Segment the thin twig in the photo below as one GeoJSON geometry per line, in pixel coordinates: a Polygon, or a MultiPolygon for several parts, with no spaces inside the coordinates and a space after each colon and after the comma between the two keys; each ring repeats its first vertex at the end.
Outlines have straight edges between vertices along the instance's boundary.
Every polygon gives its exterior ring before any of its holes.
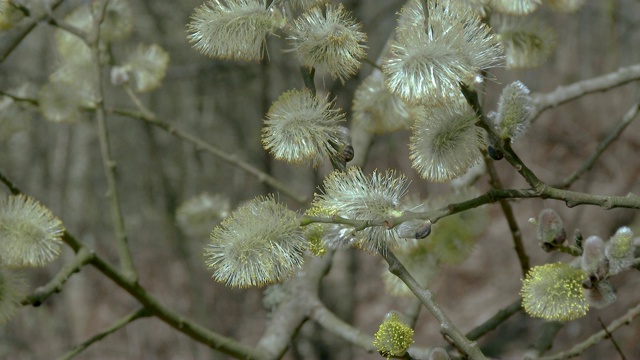
{"type": "Polygon", "coordinates": [[[0,171],[0,182],[1,182],[8,188],[12,195],[17,195],[22,194],[21,190],[9,179],[5,176],[3,172],[0,171]]]}
{"type": "Polygon", "coordinates": [[[25,102],[35,106],[38,106],[38,102],[36,99],[23,97],[12,94],[9,93],[2,90],[0,90],[0,95],[8,97],[12,99],[13,101],[18,102],[25,102]]]}
{"type": "Polygon", "coordinates": [[[237,167],[258,179],[258,181],[267,184],[300,204],[304,204],[308,202],[307,198],[299,195],[292,191],[290,186],[282,183],[280,181],[250,164],[240,159],[236,156],[223,151],[201,139],[193,135],[175,127],[168,122],[162,121],[152,114],[146,114],[134,111],[121,109],[110,109],[110,112],[137,120],[141,120],[164,130],[170,134],[194,145],[199,149],[204,150],[222,160],[232,165],[237,167]]]}
{"type": "Polygon", "coordinates": [[[281,359],[290,345],[292,339],[303,324],[309,318],[318,295],[321,281],[329,270],[333,260],[334,251],[329,251],[320,258],[312,258],[306,262],[302,271],[304,275],[292,278],[284,284],[283,289],[286,295],[275,311],[271,315],[270,320],[258,344],[258,348],[261,354],[269,359],[281,359]]]}
{"type": "MultiPolygon", "coordinates": [[[[281,182],[275,178],[250,164],[240,159],[235,155],[229,154],[199,138],[175,127],[168,122],[158,119],[153,112],[146,108],[135,94],[131,91],[132,101],[139,102],[142,107],[137,111],[115,108],[108,109],[108,112],[128,117],[137,120],[143,121],[155,126],[166,131],[170,134],[194,145],[199,149],[207,152],[232,165],[237,167],[258,179],[258,181],[266,184],[290,198],[299,204],[307,204],[309,200],[307,197],[299,195],[290,190],[291,187],[281,182]]],[[[5,95],[17,101],[27,102],[36,106],[38,105],[38,100],[33,98],[23,98],[0,91],[0,95],[5,95]]],[[[97,110],[93,107],[83,109],[89,111],[93,111],[97,110]]]]}
{"type": "Polygon", "coordinates": [[[84,42],[88,44],[92,41],[90,39],[90,34],[85,32],[80,29],[70,25],[62,21],[57,20],[53,16],[49,16],[48,23],[53,26],[63,30],[69,33],[74,35],[79,38],[84,42]]]}
{"type": "Polygon", "coordinates": [[[315,68],[311,67],[311,68],[305,66],[301,66],[300,69],[301,72],[304,85],[315,97],[316,93],[316,89],[314,79],[315,72],[315,68]]]}
{"type": "Polygon", "coordinates": [[[46,285],[39,287],[31,294],[21,301],[22,306],[30,304],[34,306],[39,306],[50,296],[54,293],[60,292],[66,282],[73,274],[78,272],[82,267],[89,263],[94,255],[93,252],[86,248],[82,248],[76,254],[72,262],[66,264],[62,268],[46,285]]]}
{"type": "Polygon", "coordinates": [[[339,318],[332,312],[319,300],[315,299],[312,309],[310,313],[310,317],[324,328],[352,344],[357,346],[368,352],[374,352],[375,348],[373,345],[373,337],[348,324],[339,318]]]}
{"type": "Polygon", "coordinates": [[[615,141],[629,124],[633,121],[640,110],[640,101],[631,107],[621,118],[606,136],[598,145],[591,155],[582,163],[580,167],[554,187],[565,189],[571,186],[575,181],[592,168],[595,163],[608,147],[611,144],[615,141]]]}
{"type": "Polygon", "coordinates": [[[574,346],[574,347],[569,350],[558,353],[554,355],[539,358],[538,360],[562,360],[578,356],[584,352],[589,348],[597,344],[611,334],[616,330],[624,325],[628,325],[640,315],[640,304],[626,311],[628,312],[611,322],[605,329],[594,334],[583,342],[574,346]]]}
{"type": "Polygon", "coordinates": [[[489,332],[493,330],[512,316],[522,310],[521,299],[518,299],[511,304],[504,308],[500,310],[493,316],[480,325],[468,332],[465,336],[470,340],[476,340],[480,338],[489,332]]]}
{"type": "Polygon", "coordinates": [[[640,80],[640,64],[622,67],[616,71],[611,73],[581,81],[565,86],[561,86],[551,92],[542,94],[534,94],[535,107],[530,116],[532,120],[536,119],[542,112],[548,109],[579,98],[590,93],[606,91],[611,89],[631,82],[640,80]]]}
{"type": "MultiPolygon", "coordinates": [[[[134,297],[155,316],[178,331],[207,346],[237,358],[263,360],[269,359],[264,352],[242,344],[235,340],[212,331],[202,326],[180,314],[169,309],[160,304],[158,300],[149,293],[137,282],[126,276],[98,255],[93,253],[85,244],[79,241],[72,235],[65,231],[62,240],[76,253],[84,252],[91,254],[89,263],[118,286],[134,297]]],[[[0,173],[0,180],[11,189],[15,190],[16,194],[24,194],[21,190],[10,182],[4,175],[0,173]]]]}
{"type": "Polygon", "coordinates": [[[101,340],[107,336],[119,330],[125,326],[140,318],[152,316],[152,313],[145,308],[142,308],[129,314],[114,322],[111,326],[81,343],[77,345],[71,350],[59,358],[62,360],[67,360],[72,358],[93,344],[101,340]]]}
{"type": "Polygon", "coordinates": [[[552,348],[553,342],[557,335],[564,326],[565,322],[551,321],[549,322],[545,322],[538,331],[536,338],[530,349],[526,353],[523,357],[525,360],[532,359],[536,359],[546,352],[552,348]]]}
{"type": "Polygon", "coordinates": [[[606,326],[600,317],[597,317],[598,320],[601,326],[606,333],[606,337],[610,339],[616,350],[619,354],[622,360],[626,360],[626,357],[622,351],[620,347],[613,337],[613,335],[607,330],[606,326]]]}
{"type": "MultiPolygon", "coordinates": [[[[233,339],[219,334],[208,329],[198,324],[194,321],[164,306],[154,297],[136,282],[129,278],[105,261],[102,257],[96,255],[91,259],[90,264],[121,288],[131,295],[155,316],[178,331],[188,336],[198,342],[206,345],[212,348],[237,358],[250,359],[266,359],[266,356],[260,351],[252,347],[244,345],[233,339]]],[[[70,234],[65,232],[63,239],[75,252],[87,247],[70,234]]]]}
{"type": "Polygon", "coordinates": [[[133,280],[137,280],[137,275],[135,269],[127,238],[121,206],[118,193],[116,177],[116,164],[112,157],[109,141],[109,137],[106,122],[104,103],[104,95],[102,90],[103,80],[100,61],[100,27],[105,15],[109,0],[105,0],[99,8],[88,44],[92,50],[95,70],[97,99],[95,103],[95,111],[102,161],[108,189],[107,194],[109,201],[116,240],[116,244],[122,268],[125,274],[133,280]]]}
{"type": "Polygon", "coordinates": [[[534,190],[539,190],[543,183],[522,161],[512,149],[510,139],[502,139],[497,133],[491,122],[485,115],[482,107],[479,102],[478,93],[465,84],[460,83],[460,87],[461,91],[468,103],[474,111],[478,119],[476,125],[484,129],[487,133],[489,137],[489,143],[493,144],[498,150],[504,154],[505,158],[527,182],[534,190]]]}
{"type": "Polygon", "coordinates": [[[375,69],[379,71],[382,71],[382,67],[374,61],[367,58],[364,58],[362,61],[367,64],[374,68],[375,69]]]}
{"type": "Polygon", "coordinates": [[[405,310],[404,314],[405,316],[408,320],[408,324],[411,328],[415,329],[422,307],[422,304],[420,300],[416,298],[412,298],[412,301],[407,310],[405,310]]]}
{"type": "MultiPolygon", "coordinates": [[[[0,63],[2,63],[22,41],[37,25],[41,21],[47,18],[49,16],[46,12],[37,17],[27,17],[10,29],[0,32],[0,63]]],[[[52,11],[62,4],[63,0],[54,0],[54,2],[50,4],[52,11]]]]}
{"type": "Polygon", "coordinates": [[[458,349],[463,352],[471,359],[487,359],[480,350],[479,346],[474,342],[468,339],[457,329],[453,323],[436,302],[431,292],[427,289],[421,287],[418,283],[395,256],[390,250],[379,252],[389,265],[389,271],[402,280],[438,321],[440,326],[440,332],[451,339],[458,349]]]}
{"type": "MultiPolygon", "coordinates": [[[[529,258],[525,249],[522,238],[522,234],[514,214],[513,209],[508,199],[500,199],[499,203],[508,225],[514,246],[520,265],[523,278],[529,270],[530,266],[529,258]]],[[[486,168],[490,178],[490,183],[493,188],[498,189],[502,189],[503,187],[502,183],[496,170],[492,159],[484,152],[484,157],[486,168]]]]}
{"type": "Polygon", "coordinates": [[[425,212],[406,212],[401,216],[376,221],[351,219],[338,216],[326,217],[301,216],[299,225],[304,226],[314,223],[331,223],[348,225],[353,227],[357,231],[374,226],[384,226],[390,229],[409,220],[417,219],[428,220],[434,223],[445,217],[503,199],[536,198],[563,200],[568,207],[574,207],[580,205],[594,205],[606,209],[621,208],[640,209],[640,197],[631,193],[625,196],[596,195],[554,188],[543,184],[540,190],[526,189],[492,189],[481,195],[463,202],[450,204],[442,208],[425,212]]]}

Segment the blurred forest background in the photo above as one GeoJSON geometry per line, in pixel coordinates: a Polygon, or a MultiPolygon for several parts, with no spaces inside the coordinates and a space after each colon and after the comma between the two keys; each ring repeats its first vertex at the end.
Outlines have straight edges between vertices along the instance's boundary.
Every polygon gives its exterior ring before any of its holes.
{"type": "MultiPolygon", "coordinates": [[[[261,335],[267,315],[262,305],[263,289],[232,290],[212,281],[201,254],[209,236],[189,237],[176,226],[176,210],[183,202],[203,192],[228,195],[233,206],[271,190],[255,178],[151,125],[108,113],[108,125],[127,231],[142,284],[165,304],[219,332],[252,345],[261,335]]],[[[201,0],[132,0],[136,27],[132,38],[113,48],[116,60],[141,43],[159,43],[170,55],[170,65],[162,88],[142,96],[142,100],[158,117],[217,146],[284,181],[295,192],[310,197],[330,168],[297,167],[274,161],[260,146],[261,121],[270,104],[284,91],[304,86],[294,55],[282,52],[288,47],[283,38],[268,38],[268,60],[261,63],[235,63],[208,59],[192,49],[186,38],[186,24],[201,0]]],[[[118,256],[112,246],[113,231],[93,114],[85,112],[80,124],[54,124],[43,119],[34,108],[27,117],[0,123],[0,169],[28,194],[39,200],[63,221],[69,232],[114,262],[118,256]]],[[[557,30],[557,49],[548,62],[538,69],[517,71],[495,70],[486,90],[486,110],[493,110],[501,87],[519,79],[536,94],[640,62],[640,2],[636,0],[590,0],[576,14],[555,14],[542,9],[535,14],[557,30]]],[[[62,291],[37,308],[25,308],[0,330],[0,359],[48,359],[59,355],[137,307],[137,302],[89,266],[71,278],[62,291]]],[[[514,147],[533,170],[548,183],[557,182],[577,168],[615,121],[640,97],[638,82],[604,93],[594,94],[545,112],[514,147]]],[[[431,288],[440,304],[464,333],[518,299],[520,270],[506,223],[498,205],[489,205],[490,223],[470,258],[461,265],[444,267],[431,288]]],[[[386,268],[379,257],[354,250],[340,250],[324,283],[326,303],[342,318],[372,335],[389,310],[405,310],[413,302],[385,294],[380,276],[386,268]]],[[[228,358],[178,333],[153,317],[135,322],[83,352],[77,359],[221,359],[228,358]]],[[[577,227],[585,234],[607,238],[621,225],[637,226],[636,211],[580,207],[569,210],[561,201],[526,200],[512,202],[533,265],[568,259],[565,255],[544,253],[537,245],[534,227],[526,222],[544,207],[553,207],[564,219],[569,234],[577,227]]],[[[51,26],[41,22],[0,65],[0,89],[9,92],[23,88],[32,98],[58,64],[51,26]]],[[[640,123],[632,124],[589,173],[576,183],[572,189],[600,194],[639,193],[640,123]]],[[[591,310],[588,316],[566,325],[556,340],[554,349],[566,348],[601,329],[598,317],[606,324],[640,299],[640,277],[633,271],[612,279],[618,291],[618,302],[605,310],[591,310]]],[[[375,137],[364,170],[395,168],[413,180],[408,191],[423,197],[441,193],[446,186],[422,181],[411,167],[408,155],[408,131],[375,137]]],[[[396,14],[404,0],[349,0],[342,2],[363,25],[368,37],[368,58],[375,61],[395,25],[396,14]]],[[[349,345],[308,323],[304,325],[285,359],[369,359],[380,358],[349,345]]],[[[542,322],[519,313],[480,342],[488,355],[499,353],[505,358],[519,354],[533,341],[542,322]]],[[[337,97],[337,105],[349,114],[354,89],[373,68],[364,63],[359,75],[343,85],[327,76],[316,76],[318,89],[337,97]]],[[[640,324],[634,323],[613,334],[628,359],[640,358],[640,324]]],[[[417,344],[446,345],[432,316],[425,311],[420,315],[415,338],[417,344]]],[[[61,258],[47,268],[26,272],[33,288],[46,283],[73,253],[66,247],[61,258]]],[[[122,89],[106,84],[106,109],[134,107],[122,89]]],[[[586,359],[616,358],[612,342],[604,341],[582,356],[586,359]]],[[[496,163],[507,188],[527,185],[508,164],[496,163]]],[[[83,2],[67,0],[55,12],[60,18],[83,2]]],[[[488,189],[485,177],[478,182],[479,189],[488,189]]],[[[291,200],[280,194],[281,202],[291,200]]],[[[291,201],[292,210],[300,207],[291,201]]]]}

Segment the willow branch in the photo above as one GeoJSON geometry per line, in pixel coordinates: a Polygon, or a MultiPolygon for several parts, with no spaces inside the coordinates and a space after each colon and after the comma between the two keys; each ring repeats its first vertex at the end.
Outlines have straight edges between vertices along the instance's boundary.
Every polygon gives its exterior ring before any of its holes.
{"type": "Polygon", "coordinates": [[[436,302],[431,292],[427,289],[422,288],[395,256],[392,252],[388,251],[380,251],[380,253],[388,263],[389,267],[389,271],[402,280],[438,321],[440,326],[440,332],[451,339],[458,349],[467,355],[470,359],[486,359],[480,350],[479,346],[474,342],[468,339],[457,329],[453,323],[436,302]]]}
{"type": "Polygon", "coordinates": [[[476,125],[484,129],[488,134],[490,141],[498,150],[504,154],[505,158],[527,182],[533,189],[538,189],[544,184],[521,160],[511,147],[511,139],[502,139],[497,133],[493,126],[491,121],[487,118],[479,101],[478,93],[465,84],[460,84],[461,91],[468,103],[474,111],[478,119],[476,125]]]}
{"type": "MultiPolygon", "coordinates": [[[[86,252],[92,254],[88,263],[136,299],[149,311],[155,316],[176,330],[188,336],[198,342],[206,345],[214,349],[237,358],[262,360],[268,359],[264,352],[242,344],[234,339],[223,336],[204,327],[176,312],[165,307],[136,281],[128,277],[99,256],[65,230],[62,239],[75,253],[86,252]]],[[[0,173],[0,180],[19,194],[24,193],[0,173]]]]}
{"type": "Polygon", "coordinates": [[[94,255],[93,252],[86,248],[81,248],[76,254],[72,262],[66,264],[62,268],[46,285],[39,287],[31,294],[21,301],[22,306],[30,304],[34,306],[39,306],[50,296],[54,293],[60,292],[66,282],[73,274],[78,272],[82,267],[89,263],[94,255]]]}
{"type": "Polygon", "coordinates": [[[575,181],[592,168],[595,163],[604,152],[620,135],[632,121],[633,121],[640,110],[640,101],[631,107],[620,119],[603,140],[599,143],[594,151],[582,164],[579,168],[570,175],[561,181],[556,187],[563,189],[565,189],[572,185],[575,181]]]}
{"type": "Polygon", "coordinates": [[[22,192],[9,178],[5,176],[3,172],[0,171],[0,182],[1,182],[8,188],[12,195],[17,195],[22,194],[22,192]]]}
{"type": "Polygon", "coordinates": [[[607,330],[605,325],[603,321],[602,321],[600,317],[598,317],[598,320],[601,326],[605,332],[606,334],[606,338],[608,338],[614,346],[616,350],[620,356],[621,360],[626,360],[626,357],[623,352],[611,333],[607,330]]]}
{"type": "MultiPolygon", "coordinates": [[[[508,199],[500,199],[499,203],[508,225],[512,239],[523,277],[526,275],[530,267],[529,257],[528,256],[525,249],[522,238],[522,234],[514,214],[513,209],[508,199]]],[[[503,186],[492,160],[484,153],[485,164],[490,178],[490,183],[493,188],[502,189],[503,186]]]]}
{"type": "Polygon", "coordinates": [[[304,226],[314,223],[330,223],[347,225],[353,227],[356,232],[372,226],[383,226],[390,229],[409,220],[417,219],[428,220],[434,223],[445,217],[484,205],[496,202],[503,199],[539,198],[546,199],[553,199],[565,202],[568,207],[573,207],[581,205],[595,205],[607,210],[617,208],[640,209],[640,197],[631,193],[625,196],[598,195],[559,189],[546,185],[541,185],[540,190],[528,189],[492,189],[481,195],[463,202],[450,204],[442,208],[424,212],[405,212],[402,216],[378,221],[350,219],[338,216],[326,217],[301,216],[299,225],[304,226]]]}
{"type": "Polygon", "coordinates": [[[590,93],[606,91],[611,89],[631,82],[640,80],[640,64],[624,67],[620,67],[617,71],[597,77],[577,82],[570,85],[557,87],[554,91],[543,94],[534,94],[535,107],[531,115],[531,119],[535,119],[544,111],[551,108],[579,98],[590,93]]]}
{"type": "MultiPolygon", "coordinates": [[[[290,190],[290,186],[284,184],[275,178],[238,158],[236,155],[229,154],[199,138],[175,127],[168,122],[158,119],[153,112],[146,108],[135,94],[131,91],[127,91],[132,100],[140,110],[138,111],[116,108],[109,108],[108,112],[146,122],[167,132],[172,135],[196,146],[198,150],[203,150],[232,165],[237,167],[253,176],[260,182],[268,185],[300,204],[308,204],[308,198],[297,194],[290,190]]],[[[39,105],[37,99],[19,97],[0,90],[0,95],[8,96],[15,101],[27,102],[35,106],[39,105]]],[[[95,111],[95,108],[86,108],[87,111],[95,111]]]]}
{"type": "Polygon", "coordinates": [[[562,328],[564,327],[565,323],[557,321],[551,321],[549,322],[545,322],[538,331],[538,333],[534,342],[531,346],[531,349],[526,352],[523,358],[527,360],[532,359],[536,359],[546,352],[551,349],[555,338],[562,328]]]}
{"type": "Polygon", "coordinates": [[[311,311],[309,315],[311,319],[315,321],[328,331],[331,332],[340,337],[348,342],[361,348],[368,352],[374,352],[375,348],[373,345],[374,338],[358,329],[348,324],[339,318],[332,312],[318,299],[314,299],[311,311]]]}
{"type": "Polygon", "coordinates": [[[233,155],[223,151],[201,139],[189,133],[179,129],[167,122],[160,120],[153,114],[146,114],[142,112],[120,109],[110,109],[111,112],[137,120],[143,121],[164,130],[170,134],[194,145],[199,149],[203,150],[232,165],[237,167],[255,177],[259,182],[267,184],[300,204],[308,203],[308,199],[293,192],[290,187],[275,178],[233,155]]]}
{"type": "Polygon", "coordinates": [[[473,329],[465,335],[469,340],[476,340],[480,338],[489,332],[493,330],[498,326],[504,322],[516,313],[522,310],[521,299],[518,299],[511,304],[504,308],[500,310],[493,316],[487,320],[482,324],[473,329]]]}
{"type": "MultiPolygon", "coordinates": [[[[49,14],[44,13],[37,17],[27,17],[10,29],[0,32],[0,63],[2,63],[22,41],[37,25],[41,21],[47,18],[49,14]]],[[[52,9],[56,9],[64,0],[55,0],[50,5],[52,9]]]]}
{"type": "Polygon", "coordinates": [[[79,38],[84,42],[88,44],[92,41],[89,34],[85,32],[80,29],[70,25],[62,21],[59,21],[52,16],[48,18],[48,23],[53,26],[63,30],[69,33],[74,35],[79,38]]]}
{"type": "Polygon", "coordinates": [[[5,96],[11,99],[16,102],[24,102],[34,106],[38,106],[38,102],[36,99],[18,96],[7,92],[3,90],[0,90],[0,95],[5,96]]]}
{"type": "Polygon", "coordinates": [[[594,334],[583,342],[566,351],[561,352],[554,355],[539,358],[539,360],[560,360],[578,356],[583,353],[589,348],[595,345],[607,337],[607,334],[611,334],[616,330],[624,325],[628,325],[640,315],[640,304],[627,311],[627,313],[611,322],[605,329],[594,334]]]}
{"type": "Polygon", "coordinates": [[[80,344],[76,345],[72,350],[60,357],[61,360],[67,360],[72,358],[93,344],[101,340],[107,336],[119,330],[125,326],[140,318],[147,317],[153,315],[147,309],[143,308],[133,312],[114,322],[111,326],[99,333],[93,336],[80,344]]]}
{"type": "Polygon", "coordinates": [[[99,9],[88,44],[92,50],[95,63],[96,88],[97,96],[95,107],[95,114],[98,130],[98,135],[104,172],[106,177],[108,190],[107,195],[116,238],[116,245],[119,255],[120,262],[125,274],[135,280],[137,277],[129,247],[118,193],[116,177],[116,164],[112,157],[110,147],[108,130],[106,124],[104,104],[104,95],[102,90],[103,80],[100,61],[100,26],[105,16],[108,0],[106,0],[99,8],[99,9]]]}
{"type": "Polygon", "coordinates": [[[258,343],[258,348],[263,356],[269,359],[281,359],[288,347],[292,339],[300,328],[309,317],[318,298],[318,291],[321,281],[329,270],[333,259],[333,250],[318,258],[311,258],[304,264],[303,275],[293,278],[284,284],[284,290],[286,294],[283,301],[272,314],[262,337],[258,343]]]}
{"type": "Polygon", "coordinates": [[[301,66],[300,69],[303,81],[304,86],[315,96],[316,94],[316,89],[314,79],[315,72],[315,68],[313,67],[301,66]]]}
{"type": "MultiPolygon", "coordinates": [[[[198,342],[206,345],[212,348],[237,358],[262,360],[266,358],[264,354],[254,348],[242,344],[231,338],[225,337],[202,326],[190,319],[164,306],[154,297],[149,293],[135,281],[126,276],[99,256],[97,255],[91,258],[90,264],[121,288],[132,296],[155,316],[176,330],[188,336],[198,342]]],[[[87,247],[66,231],[62,239],[75,251],[79,251],[87,247]]]]}

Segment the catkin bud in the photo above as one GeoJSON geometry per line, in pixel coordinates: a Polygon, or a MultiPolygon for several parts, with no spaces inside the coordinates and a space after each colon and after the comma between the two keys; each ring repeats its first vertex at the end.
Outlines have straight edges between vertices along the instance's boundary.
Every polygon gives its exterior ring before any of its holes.
{"type": "Polygon", "coordinates": [[[327,5],[324,9],[320,6],[311,8],[292,23],[291,32],[288,38],[293,46],[292,51],[296,52],[303,65],[321,70],[325,70],[335,79],[339,79],[344,83],[348,78],[356,73],[360,67],[360,61],[366,54],[366,46],[362,44],[367,40],[366,34],[361,31],[362,25],[353,20],[342,4],[337,6],[327,5]]]}
{"type": "Polygon", "coordinates": [[[605,255],[604,244],[603,240],[597,236],[590,236],[583,242],[583,252],[581,260],[581,269],[591,276],[592,274],[596,276],[596,283],[599,279],[603,279],[607,275],[608,269],[608,263],[605,255]]]}
{"type": "Polygon", "coordinates": [[[500,96],[498,104],[498,113],[496,117],[496,122],[499,134],[502,139],[509,139],[513,140],[525,133],[530,123],[530,114],[533,109],[532,100],[529,89],[520,81],[515,81],[504,88],[500,96]]]}
{"type": "Polygon", "coordinates": [[[427,237],[431,232],[431,222],[428,220],[426,221],[418,219],[415,219],[404,222],[396,227],[395,229],[399,236],[403,238],[412,239],[423,239],[427,237]]]}
{"type": "Polygon", "coordinates": [[[632,265],[634,258],[634,253],[635,247],[633,244],[633,233],[630,228],[625,226],[618,229],[606,245],[605,250],[605,254],[609,262],[609,274],[614,275],[619,273],[632,265]]]}
{"type": "Polygon", "coordinates": [[[537,226],[537,237],[541,247],[547,251],[553,250],[556,246],[564,243],[566,239],[566,232],[561,218],[553,209],[544,209],[538,214],[537,226]]]}

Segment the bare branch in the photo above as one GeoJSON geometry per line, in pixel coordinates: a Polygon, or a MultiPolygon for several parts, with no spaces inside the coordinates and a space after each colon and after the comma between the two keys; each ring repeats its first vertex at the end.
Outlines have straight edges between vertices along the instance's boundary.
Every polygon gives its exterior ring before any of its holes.
{"type": "Polygon", "coordinates": [[[31,304],[34,306],[39,306],[50,296],[54,293],[60,292],[66,282],[73,274],[78,272],[82,267],[89,263],[94,255],[94,253],[86,248],[82,248],[77,252],[75,257],[72,262],[65,264],[59,272],[45,285],[38,288],[20,303],[23,305],[31,304]]]}
{"type": "Polygon", "coordinates": [[[505,308],[500,310],[493,316],[477,327],[473,329],[465,335],[469,340],[476,340],[480,338],[490,331],[494,329],[508,319],[513,315],[518,312],[522,310],[521,299],[518,299],[511,304],[505,308]]]}
{"type": "MultiPolygon", "coordinates": [[[[79,241],[66,230],[61,239],[76,253],[87,253],[91,255],[88,263],[140,302],[150,313],[180,332],[199,342],[217,350],[237,358],[261,360],[269,359],[263,351],[259,351],[252,347],[247,346],[231,338],[223,336],[200,325],[184,316],[165,307],[136,281],[122,273],[88,248],[85,244],[79,241]]],[[[24,194],[21,190],[10,182],[4,175],[0,174],[0,179],[5,185],[9,184],[19,194],[24,194]]]]}
{"type": "Polygon", "coordinates": [[[329,331],[334,333],[343,339],[369,352],[375,352],[375,348],[373,345],[373,337],[346,323],[334,314],[321,302],[317,298],[315,300],[310,313],[310,318],[312,319],[329,331]]]}
{"type": "Polygon", "coordinates": [[[116,164],[112,157],[106,120],[104,105],[104,96],[102,88],[103,82],[100,60],[100,48],[99,44],[100,34],[100,26],[105,16],[108,0],[106,0],[99,8],[91,34],[87,42],[91,49],[93,54],[96,80],[96,87],[97,99],[95,103],[95,113],[98,130],[98,134],[103,166],[108,188],[107,195],[110,206],[112,219],[116,237],[116,244],[122,268],[127,276],[131,277],[132,280],[137,280],[137,276],[128,243],[117,185],[116,174],[116,164]]]}
{"type": "Polygon", "coordinates": [[[627,313],[611,322],[605,329],[594,334],[583,342],[566,351],[564,351],[554,355],[545,357],[540,357],[539,360],[562,360],[577,356],[583,353],[589,348],[595,345],[607,337],[607,335],[612,333],[616,330],[624,325],[628,325],[640,315],[640,304],[627,311],[627,313]]]}
{"type": "Polygon", "coordinates": [[[592,168],[595,163],[608,147],[611,144],[615,141],[629,124],[633,121],[640,110],[640,101],[631,107],[621,118],[606,136],[598,145],[594,151],[582,164],[579,168],[570,175],[561,181],[556,187],[563,189],[570,187],[575,181],[592,168]]]}
{"type": "Polygon", "coordinates": [[[119,109],[110,109],[111,112],[137,120],[141,120],[164,130],[170,134],[194,145],[199,149],[204,150],[222,160],[232,165],[237,167],[255,177],[260,182],[267,184],[283,194],[288,196],[299,204],[306,204],[308,199],[293,192],[288,185],[282,183],[273,177],[234,155],[225,152],[197,137],[185,131],[179,129],[167,122],[160,120],[154,115],[129,110],[119,109]]]}
{"type": "Polygon", "coordinates": [[[147,317],[152,315],[147,309],[143,308],[135,311],[116,321],[109,327],[101,332],[93,336],[80,344],[76,345],[72,350],[60,357],[60,359],[68,360],[72,358],[93,344],[101,340],[107,336],[119,330],[128,324],[140,318],[147,317]]]}
{"type": "Polygon", "coordinates": [[[418,283],[395,256],[392,251],[379,251],[389,265],[389,271],[400,278],[439,322],[440,328],[440,332],[451,339],[458,349],[463,352],[472,359],[487,359],[480,350],[478,345],[464,336],[455,326],[446,314],[442,310],[433,297],[433,294],[428,290],[421,287],[418,283]]]}
{"type": "MultiPolygon", "coordinates": [[[[43,13],[42,15],[36,18],[32,17],[28,17],[24,19],[18,24],[17,24],[11,29],[0,32],[0,63],[2,63],[31,31],[36,27],[39,22],[47,18],[50,15],[43,13]]],[[[51,9],[55,9],[62,4],[63,0],[55,0],[51,5],[51,9]]]]}
{"type": "Polygon", "coordinates": [[[606,91],[611,89],[631,82],[640,80],[640,64],[635,64],[627,67],[623,67],[614,72],[597,77],[577,82],[570,85],[560,86],[550,93],[534,94],[535,108],[531,115],[532,120],[536,119],[542,112],[548,109],[579,98],[590,93],[606,91]]]}

